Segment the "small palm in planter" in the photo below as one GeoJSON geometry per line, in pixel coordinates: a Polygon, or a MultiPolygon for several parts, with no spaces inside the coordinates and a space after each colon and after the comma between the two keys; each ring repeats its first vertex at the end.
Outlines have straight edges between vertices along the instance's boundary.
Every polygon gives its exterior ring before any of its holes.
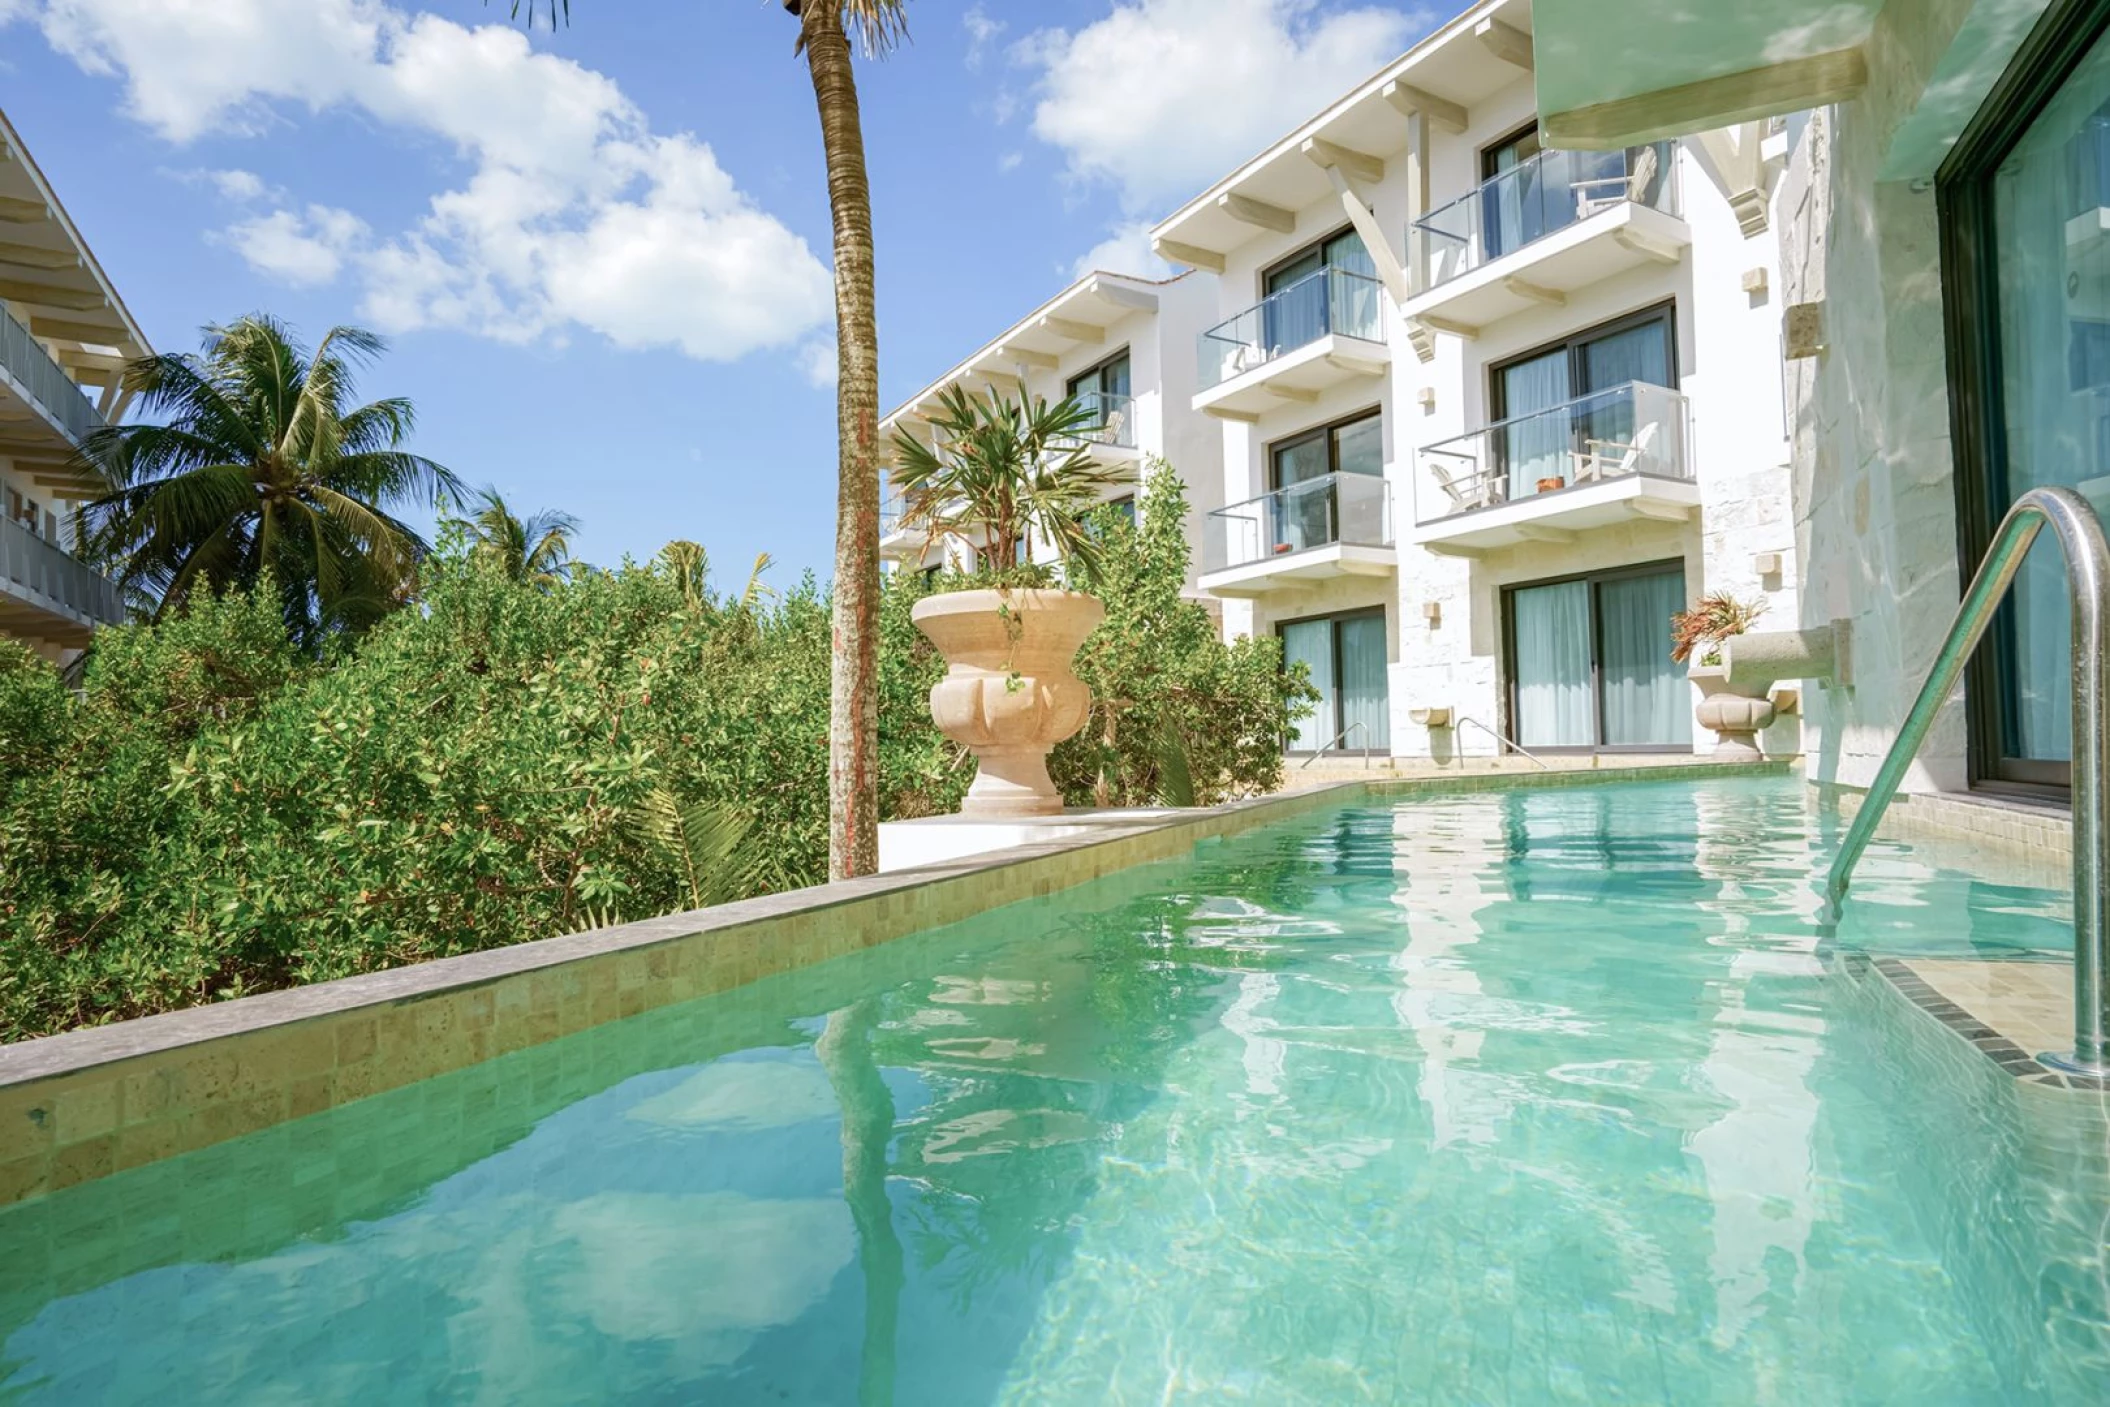
{"type": "Polygon", "coordinates": [[[1695,711],[1696,722],[1717,733],[1716,755],[1759,757],[1757,734],[1774,722],[1775,708],[1763,693],[1730,684],[1722,660],[1721,642],[1750,629],[1765,611],[1764,602],[1743,602],[1726,593],[1711,593],[1694,606],[1672,617],[1673,662],[1690,664],[1689,677],[1703,696],[1695,711]]]}
{"type": "Polygon", "coordinates": [[[978,396],[954,385],[943,392],[930,446],[898,430],[891,478],[903,497],[902,525],[979,549],[984,568],[959,588],[917,602],[912,618],[948,661],[948,674],[931,690],[932,717],[941,732],[972,750],[980,767],[961,814],[992,819],[1059,813],[1063,803],[1046,770],[1051,747],[1084,726],[1091,694],[1071,670],[1073,655],[1104,616],[1103,605],[1091,595],[1062,589],[1054,565],[1032,562],[1032,543],[1044,541],[1061,560],[1091,563],[1099,547],[1082,520],[1118,476],[1092,459],[1087,446],[1098,417],[1073,399],[1053,403],[978,396]]]}

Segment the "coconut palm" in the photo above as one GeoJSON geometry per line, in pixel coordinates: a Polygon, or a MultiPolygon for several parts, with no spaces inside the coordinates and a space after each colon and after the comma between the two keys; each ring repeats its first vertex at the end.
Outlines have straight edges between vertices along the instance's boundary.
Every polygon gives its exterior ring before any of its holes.
{"type": "Polygon", "coordinates": [[[494,487],[480,492],[478,510],[463,523],[473,556],[496,562],[512,581],[547,590],[568,580],[574,565],[570,556],[570,536],[579,530],[579,521],[570,514],[547,509],[522,519],[514,513],[494,487]]]}
{"type": "Polygon", "coordinates": [[[935,443],[927,445],[901,429],[895,435],[893,479],[903,498],[903,524],[976,546],[1000,581],[1018,573],[1036,536],[1050,544],[1061,557],[1089,567],[1097,560],[1098,542],[1085,517],[1120,475],[1091,458],[1088,435],[1098,418],[1095,411],[1071,397],[1058,402],[980,395],[955,384],[941,392],[941,409],[930,420],[935,443]]]}
{"type": "MultiPolygon", "coordinates": [[[[877,867],[878,775],[879,440],[877,427],[878,383],[873,241],[868,178],[852,55],[853,41],[869,59],[884,55],[906,37],[905,0],[781,0],[800,27],[794,51],[805,59],[819,114],[831,205],[837,322],[839,470],[833,612],[834,651],[831,683],[829,864],[831,879],[874,873],[877,867]]],[[[569,0],[512,0],[514,16],[547,13],[552,24],[569,20],[569,0]]]]}
{"type": "Polygon", "coordinates": [[[146,416],[158,421],[99,429],[84,443],[80,458],[112,487],[82,509],[87,547],[125,589],[152,598],[157,618],[179,609],[198,591],[275,581],[291,633],[308,644],[329,628],[360,628],[408,597],[426,543],[393,513],[403,503],[431,505],[460,489],[448,469],[402,448],[415,423],[410,401],[392,397],[353,408],[353,370],[385,350],[383,339],[360,328],[336,327],[308,354],[279,320],[255,314],[207,331],[202,353],[157,355],[132,362],[123,374],[146,416]]]}

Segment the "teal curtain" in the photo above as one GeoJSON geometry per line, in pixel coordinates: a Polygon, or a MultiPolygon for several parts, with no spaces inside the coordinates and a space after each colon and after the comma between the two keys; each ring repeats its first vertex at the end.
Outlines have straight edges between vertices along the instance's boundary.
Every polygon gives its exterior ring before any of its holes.
{"type": "Polygon", "coordinates": [[[1517,741],[1526,747],[1587,747],[1596,744],[1595,700],[1591,683],[1591,623],[1589,583],[1579,581],[1517,589],[1511,597],[1517,714],[1517,741]]]}
{"type": "Polygon", "coordinates": [[[1694,694],[1682,668],[1671,661],[1671,617],[1686,606],[1683,571],[1601,582],[1597,602],[1604,739],[1606,746],[1690,746],[1692,739],[1694,694]]]}
{"type": "Polygon", "coordinates": [[[1280,628],[1285,665],[1304,664],[1309,668],[1310,681],[1321,696],[1312,714],[1297,725],[1290,747],[1296,751],[1314,751],[1328,741],[1338,729],[1338,692],[1335,675],[1331,620],[1295,622],[1280,628]]]}
{"type": "Polygon", "coordinates": [[[1389,701],[1386,632],[1383,616],[1350,617],[1339,622],[1341,697],[1341,729],[1362,725],[1344,740],[1344,747],[1389,752],[1389,701]]]}

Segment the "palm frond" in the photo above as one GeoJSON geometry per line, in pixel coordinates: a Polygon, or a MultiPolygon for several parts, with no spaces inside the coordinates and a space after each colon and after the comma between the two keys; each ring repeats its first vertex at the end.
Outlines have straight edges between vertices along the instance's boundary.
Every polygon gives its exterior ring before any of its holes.
{"type": "Polygon", "coordinates": [[[628,817],[633,836],[681,877],[691,907],[707,908],[743,897],[750,889],[741,851],[753,821],[745,813],[713,802],[699,801],[684,806],[670,789],[662,785],[647,791],[628,817]]]}

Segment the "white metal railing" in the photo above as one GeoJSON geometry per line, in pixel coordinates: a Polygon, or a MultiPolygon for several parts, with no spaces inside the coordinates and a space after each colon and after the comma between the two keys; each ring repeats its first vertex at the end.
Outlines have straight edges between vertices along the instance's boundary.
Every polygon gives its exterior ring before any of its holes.
{"type": "Polygon", "coordinates": [[[1374,278],[1344,269],[1328,268],[1312,273],[1200,335],[1198,346],[1200,381],[1205,390],[1332,334],[1370,341],[1384,340],[1383,305],[1380,283],[1374,278]]]}
{"type": "Polygon", "coordinates": [[[1432,288],[1601,212],[1629,202],[1676,214],[1675,143],[1661,141],[1614,151],[1542,151],[1416,221],[1409,232],[1424,242],[1428,286],[1432,288]]]}
{"type": "Polygon", "coordinates": [[[77,444],[94,432],[107,424],[77,385],[14,317],[0,308],[0,367],[26,395],[60,424],[77,444]]]}
{"type": "Polygon", "coordinates": [[[1392,544],[1388,483],[1380,474],[1336,473],[1307,480],[1248,501],[1212,511],[1205,520],[1203,570],[1211,573],[1340,543],[1373,546],[1392,544]]]}
{"type": "Polygon", "coordinates": [[[1679,392],[1638,380],[1500,421],[1418,450],[1414,493],[1416,522],[1422,524],[1583,484],[1639,475],[1679,479],[1693,478],[1687,404],[1679,392]]]}
{"type": "Polygon", "coordinates": [[[0,592],[9,592],[44,608],[55,606],[90,623],[115,624],[126,619],[122,592],[117,584],[12,519],[0,519],[0,592]]]}

